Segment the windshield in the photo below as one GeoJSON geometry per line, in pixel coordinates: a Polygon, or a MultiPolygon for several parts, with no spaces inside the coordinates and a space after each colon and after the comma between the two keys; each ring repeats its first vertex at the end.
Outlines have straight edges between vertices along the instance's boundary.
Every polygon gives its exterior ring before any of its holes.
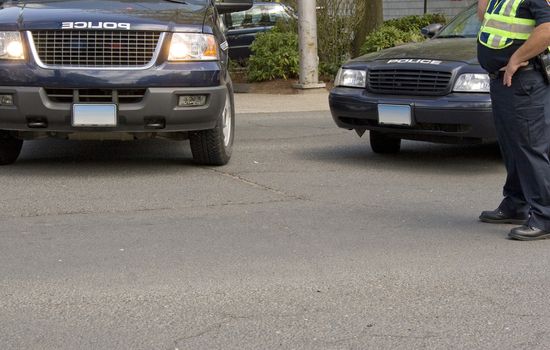
{"type": "Polygon", "coordinates": [[[439,38],[457,38],[455,37],[473,38],[477,37],[481,24],[477,16],[476,6],[474,6],[466,10],[457,16],[434,37],[439,38]]]}

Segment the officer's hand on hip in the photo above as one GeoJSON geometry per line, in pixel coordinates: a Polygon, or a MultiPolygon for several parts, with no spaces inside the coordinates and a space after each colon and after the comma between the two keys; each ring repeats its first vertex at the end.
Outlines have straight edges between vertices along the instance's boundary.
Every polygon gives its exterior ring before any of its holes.
{"type": "Polygon", "coordinates": [[[512,78],[513,76],[517,71],[520,67],[527,66],[529,62],[527,61],[521,62],[517,62],[514,58],[514,56],[512,56],[506,67],[503,68],[505,72],[503,80],[503,84],[509,87],[512,85],[512,78]]]}

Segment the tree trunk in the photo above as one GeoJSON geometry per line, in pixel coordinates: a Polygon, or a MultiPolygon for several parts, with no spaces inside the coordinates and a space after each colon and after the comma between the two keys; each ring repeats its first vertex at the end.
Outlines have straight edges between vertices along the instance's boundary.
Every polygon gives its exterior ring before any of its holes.
{"type": "Polygon", "coordinates": [[[354,38],[352,50],[352,55],[355,57],[359,55],[360,49],[364,43],[368,34],[380,26],[383,22],[383,0],[356,0],[357,12],[357,25],[354,32],[354,38]]]}

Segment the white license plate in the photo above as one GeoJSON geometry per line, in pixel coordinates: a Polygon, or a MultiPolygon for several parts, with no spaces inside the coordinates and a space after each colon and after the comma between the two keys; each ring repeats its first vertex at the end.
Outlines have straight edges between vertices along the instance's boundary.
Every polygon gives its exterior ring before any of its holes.
{"type": "Polygon", "coordinates": [[[74,104],[72,114],[72,125],[75,127],[116,127],[117,123],[117,108],[116,104],[74,104]]]}
{"type": "Polygon", "coordinates": [[[379,124],[386,125],[395,125],[410,126],[412,125],[411,108],[409,105],[400,105],[378,104],[378,112],[379,124]]]}

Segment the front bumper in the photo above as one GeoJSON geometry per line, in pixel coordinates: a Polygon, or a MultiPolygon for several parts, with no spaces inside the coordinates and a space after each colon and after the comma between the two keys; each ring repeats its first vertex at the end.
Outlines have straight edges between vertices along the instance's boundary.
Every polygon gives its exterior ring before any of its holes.
{"type": "Polygon", "coordinates": [[[157,64],[148,69],[133,70],[87,69],[45,69],[38,66],[33,60],[26,62],[0,62],[0,94],[13,94],[14,106],[0,106],[0,130],[73,133],[81,131],[90,132],[152,132],[148,124],[151,120],[164,125],[154,132],[175,132],[210,129],[214,128],[224,107],[229,82],[225,81],[226,73],[225,67],[220,61],[168,63],[157,64]],[[47,89],[104,89],[108,90],[135,89],[145,90],[145,94],[140,101],[118,104],[117,126],[108,128],[81,128],[72,126],[72,103],[55,101],[48,97],[47,89]],[[206,105],[198,107],[177,107],[178,95],[207,95],[206,105]],[[35,127],[42,122],[46,127],[35,127]]]}
{"type": "Polygon", "coordinates": [[[61,103],[50,100],[44,88],[38,87],[20,87],[0,86],[0,94],[13,94],[15,106],[0,106],[0,130],[23,131],[59,132],[94,131],[117,132],[151,132],[151,128],[147,125],[152,121],[160,121],[164,126],[155,130],[159,132],[174,132],[209,129],[214,128],[224,107],[227,94],[226,86],[191,88],[163,88],[159,87],[147,88],[143,100],[136,103],[118,104],[117,126],[106,128],[85,128],[72,126],[72,103],[61,103]],[[207,95],[206,105],[198,107],[177,107],[178,95],[207,95]],[[36,127],[37,122],[42,123],[43,127],[36,127]]]}
{"type": "Polygon", "coordinates": [[[329,102],[333,118],[337,125],[342,128],[361,131],[374,130],[405,139],[447,143],[477,143],[496,140],[496,133],[492,113],[490,95],[481,93],[454,93],[444,96],[408,96],[374,95],[363,89],[337,87],[332,90],[329,97],[329,102]],[[407,105],[411,106],[412,116],[412,125],[407,127],[382,125],[378,124],[378,107],[380,103],[386,104],[407,105]]]}

